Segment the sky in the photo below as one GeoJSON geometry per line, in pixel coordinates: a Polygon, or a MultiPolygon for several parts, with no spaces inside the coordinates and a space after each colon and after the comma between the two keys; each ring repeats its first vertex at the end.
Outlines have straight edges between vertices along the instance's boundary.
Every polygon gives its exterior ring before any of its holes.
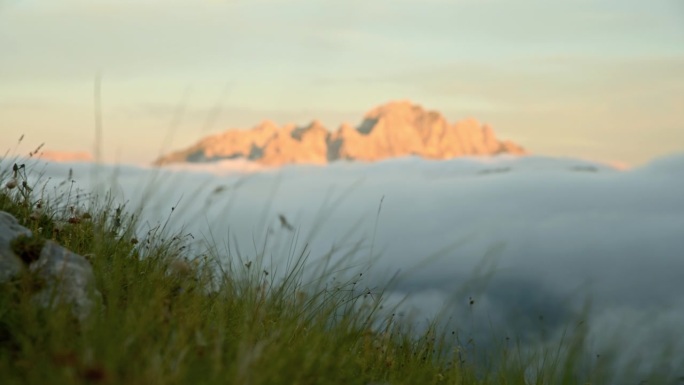
{"type": "Polygon", "coordinates": [[[74,1],[0,0],[0,151],[13,148],[19,136],[25,135],[22,154],[44,141],[49,150],[94,152],[94,78],[100,73],[104,160],[131,163],[149,163],[162,153],[188,146],[206,135],[230,128],[248,128],[267,118],[280,123],[305,124],[317,117],[331,130],[343,122],[358,124],[367,110],[391,100],[407,99],[443,113],[451,122],[471,116],[491,125],[499,137],[516,141],[535,154],[574,157],[638,165],[663,155],[684,150],[684,2],[677,0],[586,0],[564,1],[538,0],[192,0],[155,1],[105,0],[74,1]]]}
{"type": "MultiPolygon", "coordinates": [[[[227,161],[212,165],[185,165],[161,168],[103,165],[88,163],[31,163],[29,183],[37,191],[71,192],[68,204],[79,210],[89,210],[79,189],[89,191],[102,183],[112,188],[114,202],[126,202],[129,213],[143,204],[138,231],[142,253],[148,229],[164,224],[167,239],[178,229],[186,242],[208,243],[213,254],[240,271],[242,264],[252,262],[252,272],[260,275],[266,269],[269,278],[282,277],[300,254],[310,253],[305,265],[304,284],[321,277],[316,266],[330,252],[332,272],[323,283],[333,288],[351,277],[358,291],[371,293],[370,302],[382,294],[387,311],[396,312],[402,320],[419,324],[444,312],[441,321],[464,336],[473,336],[478,347],[487,346],[487,338],[508,336],[514,341],[519,338],[523,349],[534,345],[540,338],[555,351],[564,332],[571,334],[581,319],[590,327],[589,358],[610,356],[607,348],[618,342],[616,357],[625,366],[636,356],[644,358],[615,372],[627,376],[617,383],[638,383],[627,369],[647,369],[655,362],[679,370],[674,377],[684,376],[684,340],[680,331],[684,320],[684,280],[680,279],[684,266],[684,154],[669,156],[629,170],[617,170],[600,163],[557,157],[462,158],[438,162],[406,157],[369,164],[339,162],[328,166],[289,166],[273,170],[243,170],[240,162],[227,161]],[[581,314],[585,299],[592,301],[589,314],[581,314]],[[664,359],[659,355],[671,343],[671,355],[664,359]],[[405,300],[398,310],[389,306],[405,300]],[[280,222],[281,214],[292,229],[280,222]],[[393,285],[387,281],[397,273],[393,285]]],[[[203,254],[204,248],[196,245],[183,255],[203,254]]],[[[0,160],[0,170],[7,170],[12,160],[0,160]]]]}

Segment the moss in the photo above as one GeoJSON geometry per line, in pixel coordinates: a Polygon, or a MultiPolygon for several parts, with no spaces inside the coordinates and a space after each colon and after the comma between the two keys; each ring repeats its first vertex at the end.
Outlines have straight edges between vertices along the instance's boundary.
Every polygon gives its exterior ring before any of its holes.
{"type": "Polygon", "coordinates": [[[32,236],[20,235],[11,241],[11,250],[27,265],[39,259],[40,255],[45,243],[45,240],[37,236],[32,236]]]}

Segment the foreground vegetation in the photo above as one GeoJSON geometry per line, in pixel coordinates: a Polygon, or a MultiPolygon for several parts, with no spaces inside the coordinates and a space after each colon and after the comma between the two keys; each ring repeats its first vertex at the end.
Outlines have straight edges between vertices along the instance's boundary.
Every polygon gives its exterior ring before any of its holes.
{"type": "Polygon", "coordinates": [[[25,167],[15,165],[0,172],[0,210],[11,213],[40,240],[49,238],[89,259],[94,269],[96,290],[102,295],[92,293],[97,305],[84,320],[75,319],[67,304],[44,310],[30,301],[36,286],[28,273],[0,287],[0,376],[2,385],[19,384],[337,384],[602,384],[611,382],[612,373],[595,368],[583,375],[578,373],[583,337],[581,331],[555,350],[528,354],[510,345],[488,353],[488,364],[483,364],[462,353],[469,345],[461,344],[457,333],[430,328],[419,335],[391,317],[382,320],[379,301],[364,301],[364,295],[351,290],[352,281],[326,286],[328,269],[317,283],[304,282],[300,271],[305,259],[303,255],[282,281],[273,281],[258,263],[230,262],[220,264],[212,247],[190,256],[184,247],[189,234],[166,234],[162,225],[151,229],[138,240],[136,217],[111,201],[69,192],[57,199],[48,199],[43,190],[27,182],[25,167]]]}

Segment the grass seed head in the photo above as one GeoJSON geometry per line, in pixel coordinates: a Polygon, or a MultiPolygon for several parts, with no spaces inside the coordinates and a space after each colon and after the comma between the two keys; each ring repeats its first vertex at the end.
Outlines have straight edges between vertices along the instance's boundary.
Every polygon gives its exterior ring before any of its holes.
{"type": "Polygon", "coordinates": [[[16,178],[12,177],[5,185],[5,187],[9,190],[10,190],[14,189],[17,185],[18,184],[16,178]]]}
{"type": "Polygon", "coordinates": [[[192,266],[186,261],[182,259],[174,259],[171,263],[169,267],[170,267],[171,272],[179,276],[185,276],[189,275],[192,271],[192,266]]]}
{"type": "Polygon", "coordinates": [[[32,212],[29,217],[30,219],[36,221],[40,218],[42,214],[42,210],[35,208],[32,212]]]}

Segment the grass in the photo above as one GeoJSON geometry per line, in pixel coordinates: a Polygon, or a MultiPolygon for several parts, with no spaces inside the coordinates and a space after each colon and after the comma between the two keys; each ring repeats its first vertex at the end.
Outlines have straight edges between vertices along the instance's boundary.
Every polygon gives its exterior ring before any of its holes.
{"type": "Polygon", "coordinates": [[[16,239],[12,246],[25,263],[30,263],[44,240],[50,239],[88,258],[94,268],[97,307],[82,321],[75,318],[67,304],[48,309],[37,307],[31,300],[37,284],[26,270],[21,276],[0,286],[0,375],[4,384],[281,384],[463,384],[607,384],[616,374],[596,367],[587,372],[579,371],[586,329],[573,330],[557,349],[525,353],[516,342],[487,351],[487,361],[474,362],[471,343],[461,343],[458,333],[438,330],[437,322],[419,334],[411,326],[379,311],[382,300],[368,301],[363,294],[350,289],[356,281],[329,283],[331,269],[321,270],[319,284],[307,285],[300,271],[307,258],[303,253],[280,282],[269,278],[260,265],[242,262],[219,263],[211,247],[192,256],[185,249],[187,234],[165,234],[162,226],[153,229],[138,240],[138,218],[110,200],[69,192],[50,201],[38,186],[29,186],[25,166],[17,165],[0,172],[0,210],[9,212],[35,235],[16,239]]]}

